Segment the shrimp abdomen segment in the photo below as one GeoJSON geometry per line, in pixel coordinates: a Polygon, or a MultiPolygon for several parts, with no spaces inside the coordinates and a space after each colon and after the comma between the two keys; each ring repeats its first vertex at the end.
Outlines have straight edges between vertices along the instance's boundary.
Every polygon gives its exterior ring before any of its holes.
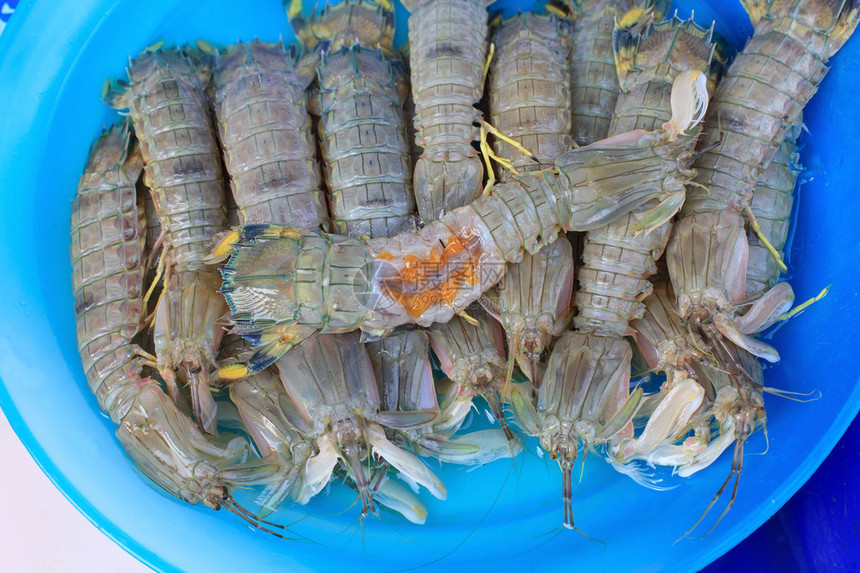
{"type": "Polygon", "coordinates": [[[482,98],[488,33],[485,0],[423,0],[415,5],[409,19],[410,63],[415,110],[416,143],[425,150],[415,166],[414,183],[419,214],[427,221],[437,220],[443,213],[472,202],[481,192],[483,184],[483,167],[476,151],[471,145],[478,136],[478,129],[475,124],[480,118],[480,112],[473,106],[482,98]]]}
{"type": "Polygon", "coordinates": [[[490,66],[488,88],[491,122],[500,132],[516,141],[533,154],[533,158],[526,157],[521,151],[500,139],[495,146],[497,154],[511,160],[512,166],[519,171],[537,170],[550,165],[571,147],[570,130],[570,88],[569,55],[571,47],[570,26],[567,21],[552,15],[521,13],[505,23],[493,36],[496,51],[490,66]]]}
{"type": "Polygon", "coordinates": [[[231,177],[231,186],[241,213],[241,224],[276,223],[305,228],[325,227],[328,214],[317,165],[305,90],[314,75],[302,76],[294,49],[287,50],[280,42],[266,43],[255,40],[249,43],[240,43],[227,49],[215,73],[215,107],[227,169],[231,177]]]}
{"type": "Polygon", "coordinates": [[[144,252],[145,222],[137,205],[135,184],[142,170],[142,162],[126,123],[107,129],[92,148],[87,166],[78,186],[78,193],[72,205],[71,228],[71,257],[78,345],[90,389],[96,396],[103,411],[117,421],[128,406],[122,395],[142,373],[130,340],[139,332],[146,309],[143,300],[146,269],[144,252]]]}
{"type": "Polygon", "coordinates": [[[390,236],[414,228],[415,203],[412,188],[412,176],[403,109],[405,90],[400,70],[380,51],[357,46],[325,56],[319,72],[321,109],[320,131],[325,160],[326,180],[331,192],[331,207],[335,230],[339,233],[357,236],[390,236]]]}
{"type": "Polygon", "coordinates": [[[650,290],[648,278],[656,272],[655,254],[662,254],[668,239],[668,223],[653,231],[636,233],[638,217],[634,214],[628,214],[607,226],[588,233],[583,254],[583,266],[579,271],[580,288],[575,294],[575,304],[579,312],[574,321],[577,329],[595,332],[613,333],[621,337],[633,334],[628,322],[641,315],[644,309],[642,299],[650,290]]]}
{"type": "Polygon", "coordinates": [[[716,91],[706,117],[704,147],[720,141],[721,145],[705,153],[697,163],[699,174],[696,179],[704,188],[691,188],[685,210],[721,209],[727,206],[747,206],[755,183],[817,89],[827,70],[826,62],[842,45],[857,24],[858,11],[852,2],[840,3],[806,1],[775,3],[767,8],[770,13],[756,24],[755,33],[732,64],[716,91]]]}

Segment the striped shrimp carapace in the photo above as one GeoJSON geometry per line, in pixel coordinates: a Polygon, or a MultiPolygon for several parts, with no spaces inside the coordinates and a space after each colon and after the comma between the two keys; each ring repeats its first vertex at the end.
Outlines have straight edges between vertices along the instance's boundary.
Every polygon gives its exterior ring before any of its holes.
{"type": "MultiPolygon", "coordinates": [[[[496,141],[495,152],[509,160],[515,171],[531,171],[549,167],[571,147],[570,126],[570,64],[571,34],[569,21],[552,14],[521,13],[502,23],[492,36],[495,52],[489,67],[487,91],[491,124],[499,131],[521,145],[533,155],[527,156],[519,149],[502,140],[496,141]]],[[[504,170],[502,179],[512,171],[504,170]]]]}
{"type": "Polygon", "coordinates": [[[354,46],[324,55],[319,71],[319,127],[327,184],[329,188],[334,231],[354,236],[385,237],[413,229],[415,225],[415,203],[412,190],[411,163],[407,142],[403,106],[406,88],[400,65],[385,56],[382,50],[354,46]]]}
{"type": "Polygon", "coordinates": [[[144,328],[145,220],[136,199],[135,184],[143,167],[142,157],[126,123],[106,129],[93,147],[72,208],[71,226],[72,230],[71,255],[78,343],[85,374],[101,409],[118,425],[116,435],[121,445],[144,474],[171,496],[192,504],[201,503],[214,509],[226,508],[253,525],[281,536],[269,527],[281,527],[258,519],[236,502],[230,492],[235,485],[258,483],[276,470],[263,461],[246,461],[252,452],[246,439],[236,436],[214,437],[203,433],[165,394],[158,382],[142,375],[144,367],[155,367],[155,360],[133,342],[144,328]]]}
{"type": "Polygon", "coordinates": [[[118,405],[128,401],[121,394],[132,390],[125,378],[141,378],[143,365],[131,341],[141,329],[145,314],[143,299],[146,269],[145,244],[145,222],[137,204],[135,184],[144,166],[138,148],[130,148],[132,140],[128,126],[124,124],[105,131],[91,149],[89,161],[80,182],[72,210],[72,239],[71,250],[78,344],[84,364],[84,371],[101,408],[117,423],[124,413],[118,405]]]}
{"type": "Polygon", "coordinates": [[[471,143],[478,139],[478,122],[482,113],[474,106],[482,99],[488,43],[487,7],[494,0],[407,0],[402,2],[409,12],[410,67],[415,115],[416,142],[424,150],[416,163],[413,182],[419,215],[427,221],[435,220],[445,213],[471,202],[482,193],[484,173],[480,158],[471,143]]]}
{"type": "Polygon", "coordinates": [[[376,417],[380,404],[374,373],[364,345],[358,343],[358,333],[336,335],[317,335],[303,342],[277,362],[283,386],[298,418],[295,424],[308,427],[308,437],[315,441],[319,454],[306,465],[305,474],[321,487],[327,482],[338,460],[342,460],[354,478],[365,514],[372,510],[375,473],[367,475],[364,465],[370,456],[380,457],[416,483],[423,485],[436,497],[444,499],[447,491],[439,478],[416,457],[401,449],[388,440],[376,417]]]}
{"type": "MultiPolygon", "coordinates": [[[[502,172],[502,181],[517,171],[532,171],[547,167],[570,148],[570,60],[571,38],[569,22],[552,14],[544,15],[521,13],[501,25],[492,38],[497,50],[490,66],[488,92],[491,123],[502,133],[532,153],[530,157],[504,140],[495,140],[495,153],[510,160],[510,169],[502,172]]],[[[569,241],[563,237],[533,254],[525,253],[521,264],[510,264],[498,287],[498,296],[486,298],[497,302],[487,306],[500,320],[505,329],[509,344],[509,360],[514,360],[529,379],[539,383],[542,355],[554,336],[560,335],[568,325],[573,277],[573,258],[569,241]]]]}
{"type": "Polygon", "coordinates": [[[214,432],[216,424],[216,406],[208,387],[208,374],[223,331],[218,323],[226,309],[218,291],[218,272],[205,263],[214,237],[226,227],[226,193],[221,156],[205,92],[211,80],[210,64],[202,53],[195,50],[164,49],[144,50],[128,67],[129,85],[106,93],[106,102],[114,108],[127,109],[143,154],[145,182],[150,188],[164,234],[160,268],[164,270],[164,288],[155,310],[154,337],[159,371],[172,397],[179,399],[178,369],[182,381],[190,385],[192,407],[196,421],[204,431],[214,432]]]}
{"type": "Polygon", "coordinates": [[[316,76],[320,52],[311,50],[299,58],[294,47],[287,49],[280,42],[268,43],[256,40],[228,47],[220,57],[214,76],[215,90],[214,106],[227,169],[231,179],[231,189],[241,213],[240,224],[276,223],[303,228],[327,228],[328,213],[315,154],[315,144],[311,133],[306,90],[316,76]]]}

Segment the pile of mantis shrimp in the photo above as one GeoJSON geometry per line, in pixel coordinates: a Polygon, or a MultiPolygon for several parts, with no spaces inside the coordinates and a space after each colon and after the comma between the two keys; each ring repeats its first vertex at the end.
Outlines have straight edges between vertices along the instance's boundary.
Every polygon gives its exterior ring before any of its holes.
{"type": "Polygon", "coordinates": [[[684,478],[706,468],[731,447],[731,471],[702,518],[734,480],[728,511],[738,489],[746,439],[766,423],[761,360],[779,361],[778,352],[755,336],[793,313],[794,292],[780,277],[797,173],[796,141],[802,127],[802,111],[859,20],[857,0],[742,0],[755,31],[730,64],[712,31],[671,15],[664,1],[572,0],[503,20],[487,13],[492,0],[401,0],[408,11],[409,52],[394,50],[394,12],[389,0],[342,0],[308,16],[295,0],[284,3],[297,45],[256,40],[228,46],[149,47],[128,63],[127,78],[107,81],[103,100],[128,117],[105,131],[93,146],[73,204],[71,253],[79,348],[90,389],[117,427],[117,439],[142,472],[176,499],[231,511],[254,526],[281,536],[266,517],[287,501],[304,505],[334,480],[356,490],[363,516],[387,508],[418,524],[428,517],[419,489],[444,500],[447,488],[424,460],[474,466],[520,455],[523,436],[534,437],[563,473],[564,526],[574,528],[571,472],[577,456],[596,449],[619,471],[636,462],[670,468],[684,478]],[[498,423],[470,433],[462,428],[478,397],[498,423]],[[260,486],[259,508],[252,512],[233,498],[235,487],[260,486]],[[648,394],[630,379],[644,372],[665,373],[663,385],[648,394]]]}

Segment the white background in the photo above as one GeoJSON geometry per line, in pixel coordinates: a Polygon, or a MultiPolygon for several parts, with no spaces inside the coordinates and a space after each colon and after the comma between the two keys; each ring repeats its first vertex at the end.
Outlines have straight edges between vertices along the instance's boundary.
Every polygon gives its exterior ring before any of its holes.
{"type": "Polygon", "coordinates": [[[0,573],[56,573],[142,573],[152,571],[123,550],[94,526],[68,502],[37,466],[11,428],[5,416],[0,411],[0,505],[0,573]]]}

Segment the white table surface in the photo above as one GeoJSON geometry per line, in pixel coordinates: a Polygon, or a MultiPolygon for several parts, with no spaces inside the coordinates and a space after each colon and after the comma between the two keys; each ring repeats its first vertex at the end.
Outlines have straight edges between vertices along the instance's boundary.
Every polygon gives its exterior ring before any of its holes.
{"type": "Polygon", "coordinates": [[[108,538],[70,504],[37,466],[11,428],[5,416],[0,411],[0,458],[2,462],[0,474],[0,572],[9,573],[74,573],[78,572],[97,573],[142,573],[151,571],[108,538]]]}

